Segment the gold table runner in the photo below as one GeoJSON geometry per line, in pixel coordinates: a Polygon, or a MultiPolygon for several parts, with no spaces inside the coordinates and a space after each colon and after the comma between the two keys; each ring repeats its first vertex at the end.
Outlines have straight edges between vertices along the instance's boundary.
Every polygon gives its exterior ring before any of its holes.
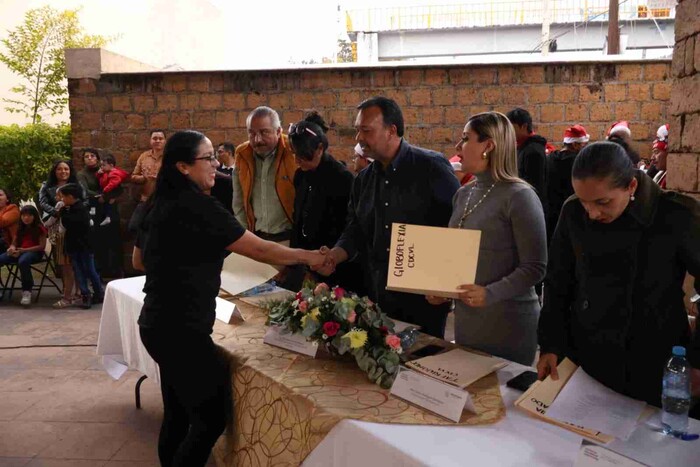
{"type": "MultiPolygon", "coordinates": [[[[321,355],[315,359],[262,343],[267,315],[263,309],[237,300],[233,300],[242,312],[246,322],[227,325],[217,321],[212,337],[216,343],[223,347],[232,360],[247,359],[232,375],[234,408],[232,425],[218,441],[214,449],[214,455],[218,466],[298,466],[338,422],[345,418],[381,423],[432,425],[478,425],[495,423],[505,416],[505,410],[495,372],[467,387],[478,413],[474,414],[465,411],[457,424],[390,396],[389,392],[372,383],[356,365],[354,358],[333,358],[321,355]]],[[[433,342],[437,339],[421,335],[421,344],[433,342]]]]}

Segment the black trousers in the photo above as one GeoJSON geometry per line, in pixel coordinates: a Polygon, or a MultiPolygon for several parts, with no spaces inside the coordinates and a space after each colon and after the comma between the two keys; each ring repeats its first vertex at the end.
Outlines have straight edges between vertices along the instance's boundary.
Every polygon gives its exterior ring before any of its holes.
{"type": "Polygon", "coordinates": [[[159,364],[164,413],[158,444],[159,459],[163,467],[196,467],[205,465],[216,441],[223,432],[232,410],[231,383],[229,365],[220,348],[214,344],[209,335],[191,330],[159,329],[140,327],[141,339],[151,357],[159,364]]]}

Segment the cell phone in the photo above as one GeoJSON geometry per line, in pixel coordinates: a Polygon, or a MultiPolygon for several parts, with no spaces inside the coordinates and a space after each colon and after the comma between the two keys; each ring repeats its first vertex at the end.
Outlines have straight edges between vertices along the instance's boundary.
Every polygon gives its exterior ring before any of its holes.
{"type": "Polygon", "coordinates": [[[507,387],[508,387],[524,392],[537,380],[537,373],[532,371],[525,371],[511,379],[506,383],[507,387]]]}
{"type": "Polygon", "coordinates": [[[412,358],[420,358],[434,355],[439,353],[446,348],[438,345],[431,344],[421,348],[411,353],[410,356],[412,358]]]}

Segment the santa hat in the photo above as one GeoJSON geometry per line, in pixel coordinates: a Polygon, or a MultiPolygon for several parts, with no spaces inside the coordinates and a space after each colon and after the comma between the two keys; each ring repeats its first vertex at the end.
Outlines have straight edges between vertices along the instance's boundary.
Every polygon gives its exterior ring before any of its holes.
{"type": "Polygon", "coordinates": [[[449,159],[449,161],[454,171],[462,171],[462,167],[461,158],[459,155],[456,155],[449,159]]]}
{"type": "Polygon", "coordinates": [[[362,158],[366,159],[370,162],[372,162],[375,160],[364,155],[364,152],[360,144],[358,142],[354,148],[355,153],[361,157],[362,158]]]}
{"type": "Polygon", "coordinates": [[[666,151],[668,147],[668,143],[669,142],[658,139],[654,141],[653,145],[653,149],[656,149],[660,151],[666,151]]]}
{"type": "Polygon", "coordinates": [[[663,142],[667,142],[668,141],[669,133],[669,124],[664,124],[658,128],[656,134],[658,142],[659,141],[663,142]]]}
{"type": "Polygon", "coordinates": [[[607,134],[608,138],[612,137],[614,135],[626,135],[631,138],[631,133],[630,126],[628,121],[619,121],[612,124],[609,129],[607,134]]]}
{"type": "Polygon", "coordinates": [[[578,125],[578,124],[573,126],[566,129],[564,133],[564,138],[563,142],[566,144],[581,143],[585,143],[589,141],[590,137],[587,133],[586,129],[582,125],[578,125]]]}

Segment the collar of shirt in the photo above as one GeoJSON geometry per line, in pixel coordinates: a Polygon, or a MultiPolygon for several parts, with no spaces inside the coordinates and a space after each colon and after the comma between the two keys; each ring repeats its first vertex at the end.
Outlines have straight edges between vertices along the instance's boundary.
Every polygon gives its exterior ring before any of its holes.
{"type": "Polygon", "coordinates": [[[277,151],[277,147],[274,148],[276,149],[274,149],[268,153],[264,154],[265,155],[260,155],[256,153],[254,153],[256,157],[262,160],[264,160],[270,157],[275,155],[277,151]]]}
{"type": "Polygon", "coordinates": [[[223,165],[220,165],[219,169],[227,171],[232,171],[234,169],[234,165],[228,166],[221,164],[223,165]]]}
{"type": "Polygon", "coordinates": [[[405,158],[405,156],[409,149],[409,145],[402,137],[399,149],[396,155],[391,161],[386,170],[384,168],[382,164],[377,162],[373,165],[375,172],[379,174],[389,172],[395,172],[400,169],[405,158]]]}

